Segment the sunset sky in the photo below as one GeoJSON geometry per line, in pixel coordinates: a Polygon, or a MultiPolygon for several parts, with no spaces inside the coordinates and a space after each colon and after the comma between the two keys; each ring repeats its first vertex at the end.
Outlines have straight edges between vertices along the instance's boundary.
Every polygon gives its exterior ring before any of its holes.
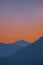
{"type": "Polygon", "coordinates": [[[0,0],[0,42],[9,43],[14,42],[18,40],[25,40],[29,42],[32,42],[36,40],[41,36],[43,36],[43,0],[0,0]]]}

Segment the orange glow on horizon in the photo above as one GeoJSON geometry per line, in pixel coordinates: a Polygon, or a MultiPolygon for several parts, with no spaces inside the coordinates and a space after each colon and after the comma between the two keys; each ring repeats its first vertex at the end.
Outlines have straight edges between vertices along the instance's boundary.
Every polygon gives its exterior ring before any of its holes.
{"type": "Polygon", "coordinates": [[[40,30],[37,30],[37,33],[36,30],[29,32],[28,30],[24,30],[22,29],[17,31],[17,28],[15,31],[11,30],[13,31],[9,30],[7,33],[7,31],[0,34],[0,41],[7,44],[14,42],[16,42],[18,40],[24,40],[28,42],[32,42],[31,43],[35,41],[41,36],[43,36],[43,31],[41,34],[40,30]]]}
{"type": "Polygon", "coordinates": [[[5,1],[0,2],[0,42],[7,43],[9,44],[10,43],[14,42],[18,40],[24,40],[29,42],[33,42],[39,38],[41,37],[39,36],[43,36],[43,5],[42,1],[33,1],[35,2],[31,1],[30,2],[28,1],[29,2],[25,1],[21,1],[23,2],[16,1],[14,0],[14,2],[12,1],[7,1],[9,2],[5,1]],[[41,3],[42,3],[42,4],[41,5],[41,3]]]}

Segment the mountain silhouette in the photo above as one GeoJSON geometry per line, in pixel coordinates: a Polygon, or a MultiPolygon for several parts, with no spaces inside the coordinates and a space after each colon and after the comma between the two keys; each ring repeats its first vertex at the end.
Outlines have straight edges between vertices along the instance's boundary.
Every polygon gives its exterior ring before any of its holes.
{"type": "Polygon", "coordinates": [[[23,40],[18,40],[20,41],[17,41],[11,44],[8,44],[0,43],[0,57],[10,56],[11,55],[18,51],[20,49],[25,47],[29,45],[30,43],[27,42],[23,40]]]}
{"type": "Polygon", "coordinates": [[[4,57],[0,58],[0,65],[43,65],[43,37],[40,38],[40,39],[36,41],[32,44],[26,47],[21,49],[14,54],[10,56],[6,57],[4,57]]]}
{"type": "Polygon", "coordinates": [[[43,36],[42,36],[38,39],[40,40],[34,41],[36,42],[43,43],[43,36]]]}

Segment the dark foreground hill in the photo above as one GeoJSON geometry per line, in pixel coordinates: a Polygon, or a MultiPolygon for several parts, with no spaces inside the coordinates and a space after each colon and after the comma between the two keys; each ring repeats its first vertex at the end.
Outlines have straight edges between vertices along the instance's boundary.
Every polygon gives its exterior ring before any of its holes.
{"type": "Polygon", "coordinates": [[[32,44],[16,52],[17,53],[11,56],[7,57],[2,58],[4,57],[0,58],[0,65],[43,65],[43,37],[41,37],[41,38],[32,44]]]}
{"type": "Polygon", "coordinates": [[[18,50],[23,48],[29,45],[30,43],[27,42],[23,40],[19,40],[21,41],[17,41],[13,43],[9,44],[0,43],[0,57],[4,57],[9,56],[17,52],[18,50]]]}

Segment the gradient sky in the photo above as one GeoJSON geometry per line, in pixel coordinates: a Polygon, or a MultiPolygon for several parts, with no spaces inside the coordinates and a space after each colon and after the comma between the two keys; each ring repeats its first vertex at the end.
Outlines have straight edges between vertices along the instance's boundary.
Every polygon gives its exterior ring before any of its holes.
{"type": "Polygon", "coordinates": [[[41,36],[43,36],[43,0],[0,0],[0,42],[9,43],[19,40],[25,40],[31,42],[35,41],[36,40],[41,36]]]}

